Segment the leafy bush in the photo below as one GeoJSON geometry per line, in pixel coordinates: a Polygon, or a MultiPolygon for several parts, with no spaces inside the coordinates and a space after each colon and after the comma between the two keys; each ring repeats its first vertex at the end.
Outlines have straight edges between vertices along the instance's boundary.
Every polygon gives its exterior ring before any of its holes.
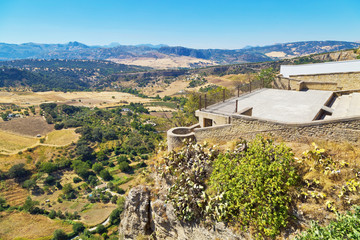
{"type": "Polygon", "coordinates": [[[92,170],[94,170],[97,174],[101,172],[104,168],[102,164],[98,162],[94,163],[94,165],[92,166],[92,170]]]}
{"type": "Polygon", "coordinates": [[[104,225],[101,224],[97,226],[96,229],[96,233],[102,234],[103,233],[107,231],[104,225]]]}
{"type": "Polygon", "coordinates": [[[122,161],[124,162],[121,162],[118,164],[119,168],[122,172],[130,172],[132,169],[130,165],[129,167],[129,165],[126,161],[122,161]]]}
{"type": "Polygon", "coordinates": [[[235,221],[240,223],[245,227],[251,226],[259,235],[274,236],[279,234],[281,228],[286,226],[288,222],[291,198],[290,191],[297,181],[297,177],[295,169],[293,166],[293,152],[283,144],[275,145],[272,140],[267,140],[259,136],[248,144],[243,142],[241,151],[236,151],[232,153],[221,154],[214,162],[211,177],[211,186],[222,198],[221,210],[218,215],[219,219],[227,222],[231,222],[235,221]]]}
{"type": "Polygon", "coordinates": [[[74,222],[73,228],[73,232],[77,234],[78,234],[84,231],[85,229],[84,225],[82,223],[78,222],[76,222],[75,224],[74,222]]]}
{"type": "Polygon", "coordinates": [[[336,221],[331,221],[329,225],[322,227],[316,222],[312,222],[311,227],[307,230],[295,238],[298,240],[323,239],[359,239],[360,237],[359,229],[360,217],[360,206],[354,206],[354,212],[348,212],[342,215],[337,213],[337,217],[336,221]]]}
{"type": "Polygon", "coordinates": [[[16,164],[11,167],[8,172],[8,176],[11,178],[16,178],[14,179],[18,180],[22,179],[26,177],[30,174],[30,171],[29,171],[24,168],[25,164],[16,164]]]}
{"type": "Polygon", "coordinates": [[[58,229],[54,231],[52,240],[67,240],[68,238],[67,234],[61,229],[58,229]]]}
{"type": "Polygon", "coordinates": [[[81,178],[77,177],[74,177],[73,180],[74,183],[78,183],[82,181],[81,178]]]}
{"type": "Polygon", "coordinates": [[[9,206],[8,204],[7,204],[5,199],[1,197],[0,198],[0,212],[10,207],[9,206]]]}
{"type": "Polygon", "coordinates": [[[110,174],[108,170],[103,169],[103,170],[100,171],[99,176],[106,181],[109,181],[113,179],[113,178],[110,174]]]}

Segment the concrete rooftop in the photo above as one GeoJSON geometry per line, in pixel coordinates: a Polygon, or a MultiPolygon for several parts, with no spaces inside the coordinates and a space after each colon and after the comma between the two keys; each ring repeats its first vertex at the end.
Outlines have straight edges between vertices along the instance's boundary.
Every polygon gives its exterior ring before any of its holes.
{"type": "Polygon", "coordinates": [[[280,74],[281,74],[285,77],[295,76],[300,75],[305,75],[328,74],[335,73],[356,72],[360,72],[360,60],[352,60],[350,61],[339,61],[335,62],[317,63],[313,64],[293,65],[281,65],[280,70],[280,74]]]}
{"type": "Polygon", "coordinates": [[[213,105],[201,110],[201,112],[205,112],[229,116],[235,113],[236,100],[238,100],[238,112],[248,107],[252,107],[252,116],[258,118],[271,120],[288,123],[298,123],[311,122],[330,97],[332,96],[333,92],[329,91],[310,90],[306,91],[295,91],[272,89],[262,89],[240,96],[241,97],[231,99],[224,102],[213,105]]]}

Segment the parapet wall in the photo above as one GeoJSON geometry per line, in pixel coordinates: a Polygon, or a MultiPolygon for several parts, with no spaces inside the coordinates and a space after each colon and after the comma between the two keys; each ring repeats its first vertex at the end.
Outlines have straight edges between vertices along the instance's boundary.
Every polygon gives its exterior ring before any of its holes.
{"type": "Polygon", "coordinates": [[[360,133],[360,117],[334,120],[324,120],[301,124],[288,124],[284,123],[253,118],[253,117],[233,115],[231,117],[231,124],[197,129],[194,130],[196,140],[199,141],[210,140],[214,142],[234,140],[241,138],[249,139],[254,137],[258,134],[269,134],[287,141],[305,141],[314,138],[339,142],[348,141],[354,143],[359,143],[360,133]]]}
{"type": "Polygon", "coordinates": [[[187,139],[195,140],[195,135],[194,130],[195,128],[199,128],[200,126],[199,124],[195,124],[195,125],[188,127],[176,127],[171,129],[167,131],[167,137],[168,151],[170,151],[178,147],[182,146],[184,140],[187,139]]]}
{"type": "MultiPolygon", "coordinates": [[[[342,73],[324,74],[310,75],[290,76],[290,78],[300,80],[307,82],[330,82],[337,83],[337,89],[340,90],[359,89],[360,87],[360,72],[355,72],[353,73],[342,73]]],[[[323,89],[318,89],[321,90],[325,90],[323,89]]]]}
{"type": "Polygon", "coordinates": [[[311,81],[308,79],[301,79],[299,76],[299,79],[289,78],[287,78],[280,76],[273,81],[273,87],[278,89],[291,90],[295,90],[299,91],[305,89],[320,90],[331,91],[335,91],[341,89],[342,89],[342,87],[338,87],[338,83],[337,82],[319,81],[311,81]]]}

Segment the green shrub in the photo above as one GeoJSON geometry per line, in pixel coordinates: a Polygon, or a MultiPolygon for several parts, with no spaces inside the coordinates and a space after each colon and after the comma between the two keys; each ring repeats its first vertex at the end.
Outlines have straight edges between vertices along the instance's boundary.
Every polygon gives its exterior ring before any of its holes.
{"type": "Polygon", "coordinates": [[[108,170],[103,169],[103,170],[100,171],[99,176],[106,181],[109,181],[113,179],[108,170]]]}
{"type": "Polygon", "coordinates": [[[74,183],[78,183],[82,181],[81,178],[77,177],[74,177],[73,180],[74,183]]]}
{"type": "Polygon", "coordinates": [[[67,234],[61,229],[56,229],[58,230],[54,230],[56,231],[54,232],[52,240],[67,240],[68,238],[67,234]]]}
{"type": "Polygon", "coordinates": [[[236,151],[232,153],[221,154],[214,162],[211,177],[211,186],[218,194],[222,196],[222,200],[219,205],[220,213],[216,214],[219,219],[228,222],[239,222],[245,227],[251,226],[259,235],[274,236],[280,233],[280,229],[287,225],[290,214],[290,204],[291,200],[290,193],[297,180],[296,170],[293,166],[293,152],[283,144],[275,145],[272,140],[267,140],[259,136],[255,139],[247,144],[243,143],[240,151],[236,151]]]}
{"type": "Polygon", "coordinates": [[[122,172],[130,172],[132,170],[131,165],[130,167],[128,163],[123,161],[124,162],[121,162],[118,164],[119,168],[122,172]]]}

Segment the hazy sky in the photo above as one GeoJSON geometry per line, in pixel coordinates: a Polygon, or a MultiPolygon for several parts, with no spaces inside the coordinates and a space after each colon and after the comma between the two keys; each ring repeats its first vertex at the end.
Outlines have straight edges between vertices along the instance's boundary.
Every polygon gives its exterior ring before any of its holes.
{"type": "Polygon", "coordinates": [[[296,41],[319,40],[333,40],[360,41],[360,0],[251,0],[247,1],[239,0],[140,0],[10,0],[0,0],[0,42],[13,43],[35,42],[40,43],[65,43],[71,41],[77,41],[90,45],[104,45],[113,42],[129,45],[145,43],[157,44],[162,43],[174,46],[183,46],[197,48],[225,48],[232,49],[241,48],[247,45],[266,45],[296,41]]]}

